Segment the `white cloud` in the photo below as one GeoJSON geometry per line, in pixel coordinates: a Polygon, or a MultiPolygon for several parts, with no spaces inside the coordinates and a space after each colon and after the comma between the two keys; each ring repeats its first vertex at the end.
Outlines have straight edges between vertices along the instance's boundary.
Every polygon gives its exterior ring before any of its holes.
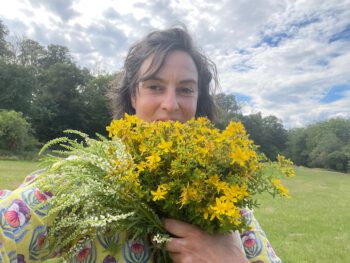
{"type": "Polygon", "coordinates": [[[348,72],[350,65],[350,39],[329,41],[337,38],[342,31],[350,28],[350,0],[307,0],[291,0],[237,1],[223,0],[210,2],[201,0],[187,1],[183,0],[161,1],[118,1],[114,0],[94,1],[70,0],[48,2],[43,0],[26,2],[14,0],[3,3],[0,13],[1,18],[13,33],[20,35],[24,34],[44,45],[51,44],[60,44],[68,47],[79,64],[95,70],[117,71],[121,66],[129,45],[154,28],[164,28],[181,21],[187,25],[195,40],[217,64],[223,90],[251,97],[245,104],[244,111],[248,113],[261,111],[264,115],[273,114],[282,119],[288,127],[296,127],[327,118],[338,116],[349,117],[350,96],[346,91],[341,99],[327,104],[319,102],[333,86],[346,84],[350,86],[350,76],[348,72]]]}
{"type": "MultiPolygon", "coordinates": [[[[344,29],[344,26],[350,24],[350,15],[348,11],[343,11],[336,7],[322,11],[323,6],[315,12],[309,5],[310,10],[309,18],[301,12],[293,12],[274,17],[270,26],[273,30],[267,32],[272,35],[277,32],[283,32],[287,35],[276,47],[272,47],[267,43],[257,47],[249,46],[244,54],[232,53],[225,56],[218,56],[217,60],[226,62],[221,64],[222,79],[226,89],[235,92],[252,97],[251,101],[246,105],[244,111],[249,112],[262,111],[264,115],[273,114],[281,118],[287,126],[301,126],[314,121],[335,116],[348,116],[349,107],[344,108],[344,105],[350,105],[349,96],[341,101],[326,105],[320,105],[320,100],[332,86],[347,83],[350,87],[350,76],[348,72],[350,65],[350,48],[348,42],[337,41],[329,44],[330,36],[344,29]],[[232,65],[239,65],[244,64],[247,71],[243,72],[232,72],[232,65]],[[285,23],[281,17],[286,17],[285,23]],[[339,14],[335,15],[336,10],[339,14]]],[[[297,9],[301,6],[296,4],[292,9],[297,9]]]]}

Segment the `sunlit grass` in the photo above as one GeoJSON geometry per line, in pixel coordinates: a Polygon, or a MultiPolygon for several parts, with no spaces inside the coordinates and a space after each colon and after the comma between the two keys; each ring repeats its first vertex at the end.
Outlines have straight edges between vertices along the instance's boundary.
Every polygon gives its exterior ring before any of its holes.
{"type": "Polygon", "coordinates": [[[349,207],[350,193],[350,174],[340,173],[317,169],[296,168],[297,176],[289,180],[284,180],[285,184],[291,192],[292,198],[288,200],[279,198],[273,199],[268,196],[262,196],[261,207],[255,210],[255,214],[266,233],[277,253],[281,257],[285,263],[292,262],[347,262],[349,257],[348,254],[350,250],[350,211],[349,207]]]}
{"type": "Polygon", "coordinates": [[[16,188],[22,183],[25,176],[38,169],[38,162],[26,161],[3,160],[0,160],[0,190],[5,189],[12,190],[16,188]]]}

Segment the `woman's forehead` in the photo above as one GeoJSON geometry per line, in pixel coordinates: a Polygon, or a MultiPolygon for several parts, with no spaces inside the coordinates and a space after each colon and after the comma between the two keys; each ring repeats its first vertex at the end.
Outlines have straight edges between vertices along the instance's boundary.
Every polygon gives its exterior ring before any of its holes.
{"type": "Polygon", "coordinates": [[[146,79],[154,77],[159,77],[163,76],[165,77],[170,76],[176,74],[180,77],[187,78],[192,78],[197,82],[198,78],[198,74],[196,66],[191,56],[185,51],[175,50],[176,51],[169,52],[162,61],[158,61],[155,58],[156,55],[153,54],[146,58],[142,64],[139,71],[139,79],[146,79]]]}

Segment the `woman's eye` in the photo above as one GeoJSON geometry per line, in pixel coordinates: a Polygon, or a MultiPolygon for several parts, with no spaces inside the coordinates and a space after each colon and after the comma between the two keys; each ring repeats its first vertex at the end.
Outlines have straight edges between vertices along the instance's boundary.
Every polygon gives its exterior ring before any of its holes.
{"type": "Polygon", "coordinates": [[[193,88],[185,87],[181,87],[180,89],[179,87],[179,92],[182,94],[189,95],[194,93],[194,89],[193,88]]]}
{"type": "Polygon", "coordinates": [[[150,85],[146,87],[151,91],[156,92],[161,91],[161,87],[157,85],[150,85]]]}

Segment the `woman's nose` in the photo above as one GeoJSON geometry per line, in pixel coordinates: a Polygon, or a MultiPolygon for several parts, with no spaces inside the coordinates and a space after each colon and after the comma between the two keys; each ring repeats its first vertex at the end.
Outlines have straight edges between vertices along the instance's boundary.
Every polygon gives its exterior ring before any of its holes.
{"type": "Polygon", "coordinates": [[[170,112],[175,112],[179,109],[178,98],[175,89],[168,89],[166,93],[164,95],[164,99],[162,102],[162,109],[167,111],[170,112]]]}

